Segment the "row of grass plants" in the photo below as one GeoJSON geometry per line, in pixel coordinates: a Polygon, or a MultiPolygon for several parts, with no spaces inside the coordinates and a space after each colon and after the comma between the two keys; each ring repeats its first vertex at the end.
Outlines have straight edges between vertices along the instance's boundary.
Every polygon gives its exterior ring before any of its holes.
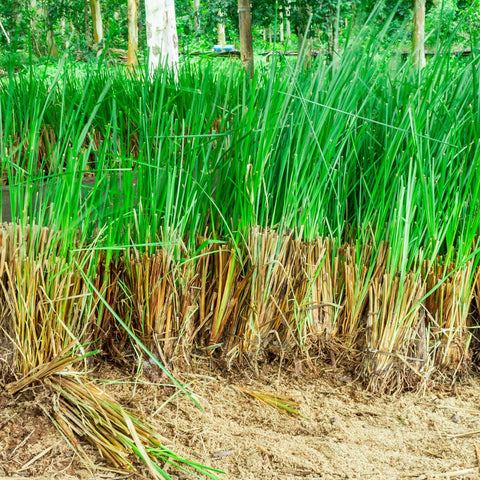
{"type": "MultiPolygon", "coordinates": [[[[131,348],[164,363],[189,362],[193,351],[223,358],[231,364],[249,358],[320,357],[354,370],[370,389],[383,392],[425,386],[435,373],[453,374],[474,364],[480,278],[478,241],[480,172],[479,60],[474,50],[469,58],[453,58],[447,41],[421,72],[390,49],[378,50],[379,38],[363,33],[330,62],[320,58],[308,71],[276,57],[250,80],[236,63],[184,62],[177,83],[163,71],[151,82],[143,72],[127,73],[121,68],[98,66],[85,73],[74,65],[61,62],[53,73],[39,68],[0,79],[0,133],[1,175],[11,197],[3,195],[3,225],[1,233],[2,325],[15,346],[17,371],[27,377],[48,364],[56,375],[47,382],[61,397],[57,412],[64,430],[89,436],[83,417],[95,423],[86,386],[60,374],[56,365],[68,357],[73,362],[98,349],[118,355],[131,348]],[[82,397],[84,407],[71,407],[82,397]]],[[[149,430],[105,403],[108,418],[123,418],[122,441],[154,470],[149,460],[160,447],[154,438],[145,449],[138,441],[138,431],[148,438],[149,430]]],[[[129,464],[119,453],[99,449],[119,467],[129,464]]]]}

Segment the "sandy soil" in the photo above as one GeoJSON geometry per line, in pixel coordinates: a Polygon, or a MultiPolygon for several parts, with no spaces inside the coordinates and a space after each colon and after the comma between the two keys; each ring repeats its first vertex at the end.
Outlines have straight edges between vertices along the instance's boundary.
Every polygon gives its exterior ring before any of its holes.
{"type": "MultiPolygon", "coordinates": [[[[350,380],[326,369],[319,377],[308,370],[297,376],[292,368],[263,367],[256,376],[251,369],[227,373],[204,364],[191,373],[180,376],[181,381],[188,384],[204,408],[203,412],[182,394],[172,396],[173,388],[151,383],[145,375],[137,381],[125,372],[105,366],[96,372],[106,389],[125,405],[152,420],[178,453],[227,472],[221,477],[229,480],[358,479],[480,479],[480,379],[472,379],[454,388],[438,387],[423,395],[408,393],[393,397],[371,395],[350,380]],[[290,416],[239,391],[238,387],[286,395],[298,401],[300,417],[290,416]]],[[[0,386],[0,478],[73,479],[102,479],[143,478],[138,475],[128,477],[104,470],[89,472],[74,454],[47,417],[52,399],[41,393],[41,386],[9,398],[0,386]]],[[[98,466],[103,464],[94,449],[89,448],[98,466]]],[[[188,477],[177,476],[171,470],[172,478],[180,480],[188,477]]]]}

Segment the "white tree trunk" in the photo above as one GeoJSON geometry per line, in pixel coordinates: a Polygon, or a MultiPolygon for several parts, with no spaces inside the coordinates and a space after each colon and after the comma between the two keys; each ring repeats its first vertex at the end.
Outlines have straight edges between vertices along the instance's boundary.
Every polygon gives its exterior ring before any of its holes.
{"type": "Polygon", "coordinates": [[[225,24],[221,23],[217,23],[217,44],[223,47],[226,43],[226,37],[225,28],[225,24]]]}
{"type": "Polygon", "coordinates": [[[149,74],[151,79],[159,66],[160,65],[173,72],[177,82],[178,78],[178,66],[179,62],[178,41],[175,12],[175,7],[174,0],[145,0],[146,25],[147,33],[147,43],[149,50],[149,74]]]}
{"type": "Polygon", "coordinates": [[[426,64],[425,53],[425,48],[424,44],[425,40],[425,0],[413,0],[413,62],[416,67],[420,69],[424,68],[426,64]]]}
{"type": "Polygon", "coordinates": [[[284,17],[283,12],[280,12],[279,15],[279,39],[280,43],[284,43],[285,38],[284,33],[284,17]]]}
{"type": "Polygon", "coordinates": [[[286,25],[286,29],[285,33],[288,40],[291,38],[291,30],[290,13],[290,9],[288,6],[286,9],[285,15],[286,25]]]}
{"type": "MultiPolygon", "coordinates": [[[[217,44],[223,47],[226,43],[226,39],[225,24],[222,22],[218,22],[217,25],[217,44]]],[[[223,12],[219,11],[217,15],[221,18],[225,17],[224,16],[223,12]]]]}

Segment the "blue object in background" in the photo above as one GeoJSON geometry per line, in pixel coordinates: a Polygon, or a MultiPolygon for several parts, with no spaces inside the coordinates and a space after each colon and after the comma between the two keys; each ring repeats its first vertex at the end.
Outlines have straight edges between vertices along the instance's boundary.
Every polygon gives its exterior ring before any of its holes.
{"type": "Polygon", "coordinates": [[[234,45],[225,45],[223,46],[219,45],[214,45],[213,47],[213,51],[217,53],[228,52],[234,51],[235,49],[234,45]]]}

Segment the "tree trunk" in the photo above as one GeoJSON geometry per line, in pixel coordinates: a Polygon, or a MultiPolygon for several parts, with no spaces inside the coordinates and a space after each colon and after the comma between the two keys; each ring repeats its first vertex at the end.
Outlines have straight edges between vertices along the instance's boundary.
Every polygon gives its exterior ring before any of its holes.
{"type": "Polygon", "coordinates": [[[239,27],[240,35],[240,39],[241,59],[244,66],[251,76],[254,76],[253,43],[251,20],[250,0],[238,0],[239,27]]]}
{"type": "Polygon", "coordinates": [[[44,17],[47,28],[46,45],[47,43],[47,55],[53,58],[58,58],[59,53],[54,34],[54,23],[52,18],[48,14],[48,9],[43,9],[44,17]]]}
{"type": "Polygon", "coordinates": [[[36,28],[37,18],[37,0],[30,0],[30,5],[31,15],[30,24],[32,31],[32,36],[34,33],[36,28]]]}
{"type": "Polygon", "coordinates": [[[226,37],[225,28],[225,24],[221,23],[217,23],[217,44],[223,47],[226,43],[226,37]]]}
{"type": "Polygon", "coordinates": [[[159,65],[173,72],[176,81],[178,81],[178,67],[179,59],[177,30],[176,26],[175,7],[174,0],[145,0],[145,6],[147,37],[147,43],[149,50],[149,75],[151,80],[159,65]]]}
{"type": "Polygon", "coordinates": [[[137,67],[138,63],[137,52],[138,54],[138,24],[137,20],[138,8],[138,0],[128,0],[127,10],[128,32],[128,46],[127,63],[127,67],[129,70],[133,70],[137,67]]]}
{"type": "MultiPolygon", "coordinates": [[[[226,43],[226,38],[225,25],[223,21],[217,23],[217,44],[223,47],[226,43]]],[[[224,16],[223,12],[219,11],[218,16],[219,18],[223,18],[224,16]]]]}
{"type": "Polygon", "coordinates": [[[100,4],[100,0],[90,0],[90,6],[92,19],[93,29],[93,40],[95,44],[102,42],[104,34],[103,33],[103,24],[102,20],[100,4]]]}
{"type": "Polygon", "coordinates": [[[300,31],[298,31],[297,34],[297,45],[298,55],[300,56],[304,47],[304,38],[305,40],[304,34],[300,31]]]}
{"type": "Polygon", "coordinates": [[[37,0],[30,0],[30,4],[31,16],[30,23],[32,43],[35,50],[40,56],[40,52],[41,53],[39,48],[36,35],[37,25],[37,17],[38,13],[37,6],[37,0]]]}
{"type": "Polygon", "coordinates": [[[198,33],[200,30],[200,0],[194,0],[194,19],[195,29],[198,33]]]}
{"type": "Polygon", "coordinates": [[[338,0],[337,4],[337,8],[334,20],[333,27],[333,41],[332,45],[333,49],[333,52],[338,52],[339,48],[339,38],[340,16],[340,3],[338,0]]]}
{"type": "Polygon", "coordinates": [[[413,0],[413,33],[412,37],[413,51],[413,65],[421,70],[426,65],[424,44],[425,40],[425,0],[413,0]]]}
{"type": "Polygon", "coordinates": [[[58,49],[54,35],[53,31],[50,28],[47,32],[47,45],[48,55],[52,58],[58,58],[59,54],[58,49]]]}
{"type": "Polygon", "coordinates": [[[265,42],[272,43],[272,32],[270,27],[265,27],[264,30],[264,38],[265,42]]]}
{"type": "Polygon", "coordinates": [[[279,15],[279,39],[280,43],[284,43],[285,38],[284,33],[284,17],[283,12],[280,12],[279,15]]]}
{"type": "Polygon", "coordinates": [[[225,28],[225,24],[221,23],[217,23],[217,44],[223,47],[226,43],[226,37],[225,28]]]}
{"type": "Polygon", "coordinates": [[[85,32],[85,36],[88,44],[90,45],[91,43],[91,34],[89,26],[89,22],[88,5],[88,1],[84,0],[84,16],[85,32]]]}
{"type": "Polygon", "coordinates": [[[285,10],[286,28],[286,36],[288,40],[291,38],[291,31],[290,12],[291,14],[289,3],[290,5],[290,1],[287,1],[288,5],[285,10]]]}

